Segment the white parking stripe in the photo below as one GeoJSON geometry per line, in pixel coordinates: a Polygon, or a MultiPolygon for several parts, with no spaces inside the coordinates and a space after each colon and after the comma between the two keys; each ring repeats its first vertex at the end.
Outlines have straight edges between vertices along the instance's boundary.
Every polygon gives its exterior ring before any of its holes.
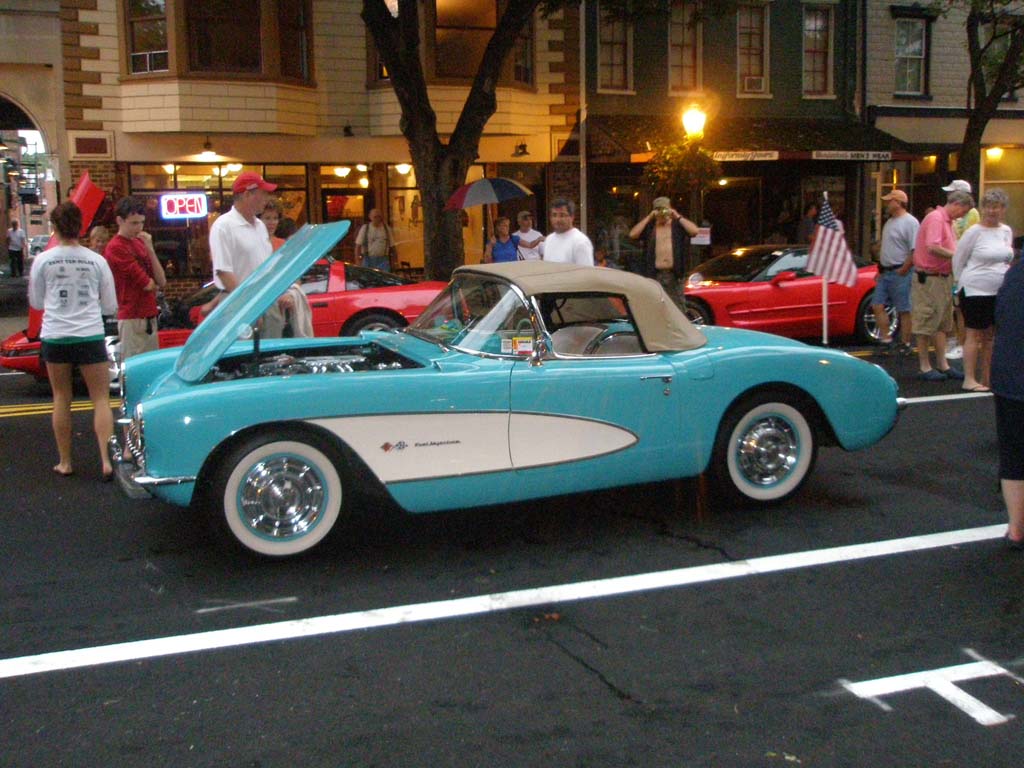
{"type": "Polygon", "coordinates": [[[1000,524],[955,531],[672,570],[491,594],[451,600],[414,604],[214,631],[57,652],[0,660],[0,678],[7,678],[255,644],[482,614],[501,611],[629,594],[890,555],[991,540],[1003,536],[1006,526],[1000,524]]]}

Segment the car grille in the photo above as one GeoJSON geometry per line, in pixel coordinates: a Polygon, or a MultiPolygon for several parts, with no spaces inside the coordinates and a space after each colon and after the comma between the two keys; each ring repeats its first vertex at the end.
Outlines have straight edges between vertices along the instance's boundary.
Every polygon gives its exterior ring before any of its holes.
{"type": "Polygon", "coordinates": [[[125,458],[131,457],[134,461],[140,470],[144,470],[145,466],[143,431],[141,422],[138,419],[134,418],[128,422],[123,431],[124,442],[123,447],[125,458]]]}

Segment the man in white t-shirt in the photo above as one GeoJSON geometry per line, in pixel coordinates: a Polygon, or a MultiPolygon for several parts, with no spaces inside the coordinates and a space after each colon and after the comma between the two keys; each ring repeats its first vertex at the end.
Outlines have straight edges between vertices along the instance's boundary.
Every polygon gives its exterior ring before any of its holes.
{"type": "Polygon", "coordinates": [[[519,238],[519,243],[517,251],[519,260],[537,260],[541,259],[539,246],[544,240],[543,234],[533,228],[533,215],[530,211],[525,210],[518,212],[517,219],[519,230],[515,233],[519,238]]]}
{"type": "MultiPolygon", "coordinates": [[[[226,293],[230,293],[271,255],[273,248],[265,225],[259,217],[266,207],[270,194],[278,185],[267,182],[259,173],[247,171],[239,174],[232,185],[233,205],[231,209],[217,218],[211,227],[209,238],[215,284],[226,293]]],[[[264,317],[263,335],[268,338],[281,337],[285,323],[285,313],[295,308],[294,297],[286,291],[264,317]]],[[[211,309],[217,302],[211,302],[207,309],[211,309]]]]}
{"type": "Polygon", "coordinates": [[[575,205],[570,201],[563,199],[555,199],[549,209],[549,223],[553,231],[540,245],[540,251],[544,261],[570,263],[594,267],[593,246],[589,238],[574,226],[575,205]]]}
{"type": "Polygon", "coordinates": [[[268,193],[274,191],[277,185],[265,181],[259,173],[247,171],[239,174],[232,186],[233,204],[231,209],[217,218],[211,226],[209,240],[213,266],[215,284],[224,291],[231,292],[272,254],[272,246],[265,226],[259,217],[268,202],[268,193]]]}

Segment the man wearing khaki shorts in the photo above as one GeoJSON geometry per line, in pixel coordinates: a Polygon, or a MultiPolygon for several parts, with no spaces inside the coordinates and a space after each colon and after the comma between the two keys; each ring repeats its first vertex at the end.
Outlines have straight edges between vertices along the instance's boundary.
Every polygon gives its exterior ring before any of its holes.
{"type": "Polygon", "coordinates": [[[917,378],[934,382],[952,379],[963,379],[963,373],[950,367],[946,359],[947,334],[953,331],[952,258],[956,249],[956,238],[953,228],[953,222],[975,206],[970,194],[955,190],[948,195],[946,204],[936,209],[922,220],[915,242],[913,258],[915,273],[911,289],[912,325],[917,344],[920,371],[917,378]],[[931,362],[929,344],[935,349],[935,367],[931,362]]]}

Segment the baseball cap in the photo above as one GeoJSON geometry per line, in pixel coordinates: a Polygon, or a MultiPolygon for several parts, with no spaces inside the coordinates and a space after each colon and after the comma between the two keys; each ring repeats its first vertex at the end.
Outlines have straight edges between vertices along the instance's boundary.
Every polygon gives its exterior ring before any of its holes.
{"type": "Polygon", "coordinates": [[[908,204],[908,196],[903,190],[895,189],[880,198],[883,200],[895,200],[904,204],[908,204]]]}
{"type": "Polygon", "coordinates": [[[274,191],[278,185],[267,182],[259,173],[252,171],[245,171],[238,175],[232,185],[232,190],[234,194],[239,194],[249,190],[258,188],[268,192],[274,191]]]}
{"type": "Polygon", "coordinates": [[[669,197],[656,197],[653,202],[653,208],[671,208],[671,203],[669,197]]]}
{"type": "Polygon", "coordinates": [[[965,180],[958,179],[952,181],[949,185],[941,187],[941,189],[948,192],[957,191],[971,193],[972,189],[970,183],[965,180]]]}

